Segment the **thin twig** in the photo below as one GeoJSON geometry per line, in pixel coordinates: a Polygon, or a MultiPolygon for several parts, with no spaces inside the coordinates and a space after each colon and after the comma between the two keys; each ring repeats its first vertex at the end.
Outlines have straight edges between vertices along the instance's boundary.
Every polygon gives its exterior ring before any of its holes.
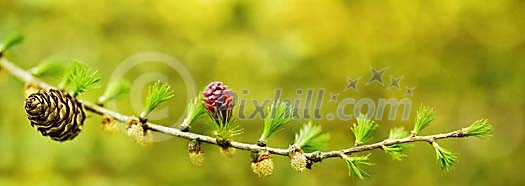
{"type": "MultiPolygon", "coordinates": [[[[404,138],[392,140],[388,139],[376,143],[365,145],[355,146],[350,148],[325,152],[320,152],[306,153],[305,156],[316,163],[324,159],[340,157],[344,154],[348,155],[354,153],[368,151],[375,149],[379,149],[385,146],[389,146],[397,144],[417,142],[428,142],[430,143],[436,140],[448,138],[456,138],[465,137],[462,133],[462,129],[448,133],[424,136],[411,136],[404,138]]],[[[214,145],[218,145],[216,139],[210,136],[198,134],[190,132],[184,132],[176,128],[172,128],[149,122],[144,125],[145,127],[153,131],[173,136],[190,140],[197,140],[214,145]]],[[[54,87],[35,77],[29,72],[22,69],[6,59],[0,57],[0,69],[8,71],[11,74],[27,84],[32,84],[44,89],[49,89],[54,87]]],[[[84,100],[80,100],[86,110],[99,115],[107,115],[120,122],[126,123],[134,117],[126,115],[105,108],[84,100]]],[[[231,147],[242,150],[251,151],[267,151],[272,154],[287,156],[289,155],[289,149],[266,147],[262,147],[255,144],[244,143],[232,141],[231,143],[231,147]]]]}

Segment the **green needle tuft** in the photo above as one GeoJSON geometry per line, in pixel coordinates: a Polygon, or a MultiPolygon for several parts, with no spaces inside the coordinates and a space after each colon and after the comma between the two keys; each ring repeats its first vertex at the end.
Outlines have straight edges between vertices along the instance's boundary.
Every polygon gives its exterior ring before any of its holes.
{"type": "Polygon", "coordinates": [[[202,100],[204,99],[202,95],[199,95],[189,102],[186,110],[187,114],[187,115],[183,122],[182,127],[186,129],[188,127],[196,120],[203,115],[205,115],[207,112],[205,108],[205,106],[202,100]]]}
{"type": "MultiPolygon", "coordinates": [[[[386,153],[391,156],[392,159],[397,160],[401,160],[408,156],[402,152],[409,148],[409,144],[394,144],[396,145],[384,146],[382,148],[385,152],[386,153]]],[[[394,140],[404,138],[409,136],[409,133],[403,128],[399,127],[401,128],[392,128],[390,131],[388,139],[390,140],[394,140]]]]}
{"type": "Polygon", "coordinates": [[[434,119],[434,112],[433,108],[427,106],[421,105],[420,105],[419,109],[418,109],[414,127],[412,131],[413,136],[414,135],[417,135],[420,131],[427,127],[434,119]]]}
{"type": "Polygon", "coordinates": [[[469,127],[463,129],[463,134],[466,136],[474,136],[485,139],[492,136],[493,128],[491,124],[489,123],[487,119],[481,119],[476,121],[469,127]]]}
{"type": "Polygon", "coordinates": [[[356,118],[357,122],[353,124],[352,131],[355,137],[355,144],[356,146],[361,145],[368,142],[372,137],[372,133],[378,126],[376,123],[365,115],[361,114],[360,116],[356,118]]]}
{"type": "Polygon", "coordinates": [[[103,95],[99,97],[98,103],[100,104],[104,104],[110,101],[114,100],[123,95],[129,93],[131,85],[130,85],[129,81],[125,80],[121,80],[119,81],[115,81],[109,82],[108,86],[105,91],[103,95]]]}
{"type": "Polygon", "coordinates": [[[60,77],[58,76],[63,76],[65,71],[68,69],[69,65],[69,61],[52,59],[47,59],[49,60],[45,60],[38,65],[32,68],[30,71],[33,75],[38,77],[53,76],[60,77]]]}
{"type": "Polygon", "coordinates": [[[73,61],[73,65],[70,69],[66,74],[62,82],[60,88],[64,88],[69,85],[72,85],[73,89],[73,96],[77,96],[98,84],[100,80],[100,78],[95,70],[92,69],[88,66],[77,61],[73,61]]]}
{"type": "Polygon", "coordinates": [[[260,141],[264,142],[265,141],[275,132],[281,128],[287,123],[293,119],[293,111],[288,105],[285,101],[280,103],[275,103],[270,106],[266,109],[266,117],[264,120],[264,127],[263,132],[260,138],[260,141]]]}
{"type": "Polygon", "coordinates": [[[168,100],[174,96],[174,92],[170,86],[168,84],[162,83],[159,80],[149,87],[148,92],[148,96],[146,97],[144,110],[141,114],[140,117],[142,118],[146,118],[159,104],[168,100]]]}
{"type": "Polygon", "coordinates": [[[439,146],[437,142],[432,142],[432,146],[433,146],[435,150],[436,156],[437,161],[439,162],[442,170],[446,172],[450,171],[453,167],[454,165],[457,161],[457,157],[455,154],[448,150],[440,146],[439,146]]]}
{"type": "Polygon", "coordinates": [[[305,124],[295,136],[295,140],[294,144],[300,147],[305,152],[311,152],[325,150],[328,148],[328,144],[330,137],[331,136],[327,133],[322,133],[322,128],[320,125],[316,125],[309,121],[309,122],[305,124]]]}
{"type": "Polygon", "coordinates": [[[19,33],[10,33],[5,37],[0,45],[0,55],[6,51],[19,44],[22,43],[23,39],[24,39],[22,35],[19,33]]]}
{"type": "Polygon", "coordinates": [[[369,176],[369,174],[362,169],[360,165],[369,165],[367,166],[373,165],[373,164],[369,162],[368,163],[370,154],[368,154],[364,156],[348,156],[343,154],[342,157],[346,162],[349,170],[349,176],[355,176],[363,181],[364,177],[369,176]]]}

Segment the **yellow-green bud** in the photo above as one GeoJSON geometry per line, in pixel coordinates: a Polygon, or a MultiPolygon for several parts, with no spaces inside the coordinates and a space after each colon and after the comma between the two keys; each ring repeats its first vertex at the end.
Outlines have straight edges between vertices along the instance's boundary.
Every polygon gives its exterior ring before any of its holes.
{"type": "Polygon", "coordinates": [[[138,118],[133,118],[128,122],[127,129],[128,136],[132,137],[133,140],[138,143],[144,145],[151,141],[151,132],[147,130],[145,130],[143,126],[140,122],[138,118]]]}
{"type": "Polygon", "coordinates": [[[204,153],[201,148],[200,142],[196,140],[192,140],[188,145],[188,151],[190,160],[193,165],[198,166],[202,165],[204,162],[205,158],[204,153]]]}
{"type": "Polygon", "coordinates": [[[111,134],[115,134],[118,130],[117,126],[113,120],[112,116],[104,115],[101,122],[102,122],[103,130],[111,134]]]}
{"type": "Polygon", "coordinates": [[[289,155],[290,159],[290,163],[293,169],[299,172],[300,172],[304,171],[307,167],[307,158],[304,154],[304,151],[299,147],[295,145],[293,145],[290,147],[290,151],[289,155]]]}
{"type": "Polygon", "coordinates": [[[253,172],[259,176],[259,177],[268,176],[272,174],[273,173],[274,165],[270,155],[267,151],[263,151],[263,152],[256,153],[256,154],[252,159],[251,167],[253,172]]]}

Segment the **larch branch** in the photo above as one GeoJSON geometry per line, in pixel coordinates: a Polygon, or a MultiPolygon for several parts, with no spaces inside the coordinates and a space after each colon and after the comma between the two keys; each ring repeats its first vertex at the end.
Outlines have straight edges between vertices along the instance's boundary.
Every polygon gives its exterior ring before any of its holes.
{"type": "MultiPolygon", "coordinates": [[[[397,144],[419,142],[426,142],[430,143],[436,140],[448,138],[458,138],[465,137],[461,129],[459,130],[447,133],[423,136],[411,136],[394,140],[388,139],[375,143],[356,146],[345,149],[323,152],[304,153],[306,157],[315,162],[318,162],[324,159],[340,157],[344,154],[348,155],[354,153],[369,151],[375,149],[380,149],[384,146],[389,146],[397,144]]],[[[214,145],[219,145],[215,137],[189,132],[184,132],[176,128],[168,127],[153,123],[147,122],[144,127],[153,131],[189,140],[199,140],[199,141],[214,145]]],[[[0,56],[0,70],[5,70],[15,77],[27,84],[31,84],[44,89],[49,89],[54,87],[34,76],[29,72],[22,69],[6,59],[0,56]]],[[[86,110],[99,115],[104,115],[112,117],[115,120],[124,123],[126,123],[135,117],[116,112],[84,100],[80,100],[86,110]]],[[[265,147],[258,146],[255,142],[254,144],[232,141],[230,146],[237,149],[249,151],[267,151],[272,154],[284,156],[289,156],[290,149],[281,148],[265,147]]]]}

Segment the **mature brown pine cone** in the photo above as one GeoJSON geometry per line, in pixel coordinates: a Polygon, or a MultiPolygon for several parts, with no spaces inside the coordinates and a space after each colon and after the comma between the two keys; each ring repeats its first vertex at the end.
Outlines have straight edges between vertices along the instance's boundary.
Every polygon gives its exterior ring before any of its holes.
{"type": "Polygon", "coordinates": [[[212,82],[208,85],[203,93],[205,106],[209,113],[213,116],[214,120],[218,123],[222,123],[223,124],[228,122],[231,118],[234,105],[233,100],[233,95],[226,85],[221,82],[217,81],[216,82],[212,82]]]}
{"type": "Polygon", "coordinates": [[[59,90],[51,89],[48,91],[44,90],[40,90],[37,92],[30,95],[26,100],[25,108],[28,118],[31,122],[31,126],[36,128],[43,136],[47,136],[56,141],[64,141],[74,139],[81,131],[85,118],[84,106],[68,93],[65,93],[59,90]]]}

